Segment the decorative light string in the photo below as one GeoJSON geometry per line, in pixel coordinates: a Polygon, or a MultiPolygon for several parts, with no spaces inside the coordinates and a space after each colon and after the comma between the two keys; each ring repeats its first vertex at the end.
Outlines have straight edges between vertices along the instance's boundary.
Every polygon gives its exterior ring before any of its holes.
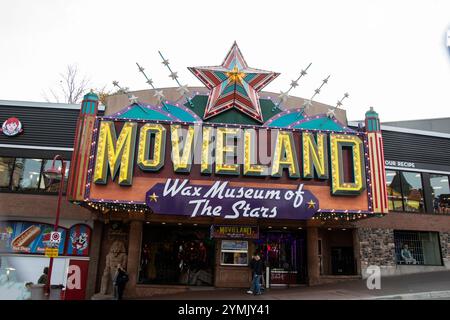
{"type": "Polygon", "coordinates": [[[172,71],[172,70],[169,64],[169,60],[164,58],[164,57],[160,51],[158,51],[158,52],[161,57],[163,61],[162,64],[166,66],[170,72],[170,73],[169,77],[176,81],[177,85],[178,83],[179,88],[175,89],[186,99],[186,101],[191,108],[195,107],[191,100],[188,96],[189,91],[187,83],[186,85],[182,85],[179,81],[177,72],[172,71]]]}
{"type": "Polygon", "coordinates": [[[343,100],[349,97],[349,94],[346,92],[343,97],[339,100],[337,102],[336,107],[335,105],[334,109],[328,109],[327,116],[327,117],[331,119],[336,117],[335,113],[337,109],[343,105],[343,100]]]}
{"type": "Polygon", "coordinates": [[[309,108],[312,104],[312,100],[314,99],[316,95],[320,94],[322,87],[326,84],[327,84],[330,77],[330,75],[328,75],[328,77],[323,80],[322,79],[322,84],[318,88],[314,90],[314,93],[309,100],[305,100],[302,107],[300,113],[299,111],[298,117],[304,114],[306,109],[310,109],[309,108]]]}
{"type": "Polygon", "coordinates": [[[120,90],[118,91],[124,94],[127,94],[129,100],[131,104],[135,104],[133,103],[139,104],[138,99],[135,95],[130,93],[128,90],[128,88],[125,88],[120,86],[118,81],[113,81],[112,84],[120,90]]]}
{"type": "Polygon", "coordinates": [[[279,100],[277,104],[272,108],[272,111],[275,111],[276,109],[280,109],[280,104],[285,102],[287,100],[289,92],[294,88],[295,88],[298,86],[298,82],[301,78],[307,74],[307,71],[312,64],[313,63],[309,63],[309,64],[306,68],[301,70],[299,77],[295,80],[292,80],[290,86],[290,87],[286,92],[280,91],[280,95],[278,96],[279,100]]]}
{"type": "Polygon", "coordinates": [[[144,76],[146,80],[146,82],[151,88],[155,90],[154,97],[157,97],[158,100],[169,113],[170,111],[165,102],[164,101],[164,95],[163,90],[157,90],[153,84],[153,80],[147,76],[147,75],[144,71],[145,69],[141,66],[140,66],[138,62],[136,62],[139,72],[141,72],[144,76]]]}

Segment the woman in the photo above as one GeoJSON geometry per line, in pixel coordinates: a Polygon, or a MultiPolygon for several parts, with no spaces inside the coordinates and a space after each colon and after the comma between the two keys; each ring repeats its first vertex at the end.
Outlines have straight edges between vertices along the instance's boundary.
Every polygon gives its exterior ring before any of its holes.
{"type": "Polygon", "coordinates": [[[118,300],[122,300],[122,297],[125,286],[128,281],[128,275],[126,271],[124,270],[120,264],[117,265],[117,270],[114,278],[115,298],[118,300]]]}

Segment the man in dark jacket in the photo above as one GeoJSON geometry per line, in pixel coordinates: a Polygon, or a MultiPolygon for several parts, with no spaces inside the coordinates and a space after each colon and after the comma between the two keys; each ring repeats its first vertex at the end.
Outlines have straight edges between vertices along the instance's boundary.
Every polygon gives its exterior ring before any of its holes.
{"type": "Polygon", "coordinates": [[[115,292],[115,298],[118,300],[122,300],[122,297],[125,286],[128,281],[128,275],[119,263],[114,280],[115,292]]]}
{"type": "Polygon", "coordinates": [[[262,261],[259,253],[256,253],[251,262],[250,265],[252,271],[253,277],[251,288],[247,293],[251,294],[260,295],[261,293],[261,281],[263,273],[263,272],[265,268],[264,262],[262,261]]]}

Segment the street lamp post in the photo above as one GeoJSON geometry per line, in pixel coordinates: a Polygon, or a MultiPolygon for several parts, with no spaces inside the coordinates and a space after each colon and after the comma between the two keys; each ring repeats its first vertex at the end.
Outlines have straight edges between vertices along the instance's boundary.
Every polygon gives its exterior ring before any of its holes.
{"type": "MultiPolygon", "coordinates": [[[[53,160],[52,167],[44,172],[44,175],[50,180],[54,179],[61,175],[60,185],[59,189],[57,207],[55,224],[54,225],[54,231],[56,232],[58,231],[62,194],[64,187],[64,178],[65,174],[66,164],[62,156],[56,155],[53,160]],[[58,170],[55,166],[55,161],[59,159],[62,163],[61,170],[58,170]]],[[[45,288],[46,295],[50,295],[50,291],[51,279],[53,264],[53,257],[50,257],[50,261],[49,265],[47,281],[45,288]]]]}

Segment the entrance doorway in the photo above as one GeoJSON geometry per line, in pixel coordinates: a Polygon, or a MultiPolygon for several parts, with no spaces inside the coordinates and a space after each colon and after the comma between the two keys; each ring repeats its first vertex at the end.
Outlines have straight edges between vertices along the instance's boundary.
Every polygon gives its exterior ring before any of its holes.
{"type": "Polygon", "coordinates": [[[305,283],[307,274],[306,269],[306,250],[305,233],[301,231],[296,232],[278,231],[262,231],[260,235],[260,239],[255,242],[256,251],[262,254],[264,260],[266,265],[270,271],[270,286],[287,285],[305,283]]]}
{"type": "Polygon", "coordinates": [[[145,225],[143,232],[139,276],[139,283],[144,284],[205,286],[213,286],[214,262],[214,241],[209,239],[209,229],[207,228],[184,226],[145,225]]]}
{"type": "Polygon", "coordinates": [[[353,275],[356,273],[355,268],[355,263],[353,251],[353,247],[331,247],[331,257],[332,275],[353,275]]]}

